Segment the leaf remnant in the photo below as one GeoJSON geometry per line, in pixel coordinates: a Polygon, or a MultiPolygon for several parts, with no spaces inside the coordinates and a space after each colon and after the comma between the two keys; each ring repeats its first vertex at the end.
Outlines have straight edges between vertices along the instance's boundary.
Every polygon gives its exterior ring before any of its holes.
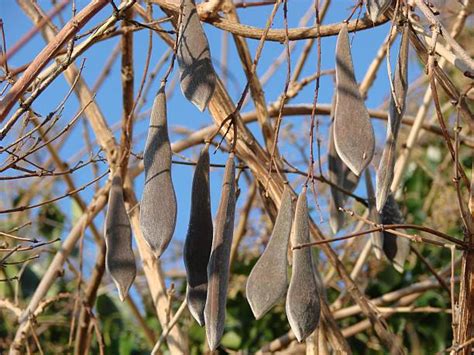
{"type": "Polygon", "coordinates": [[[391,0],[366,0],[366,4],[367,12],[372,22],[375,22],[379,16],[383,15],[384,13],[388,8],[391,2],[391,0]]]}

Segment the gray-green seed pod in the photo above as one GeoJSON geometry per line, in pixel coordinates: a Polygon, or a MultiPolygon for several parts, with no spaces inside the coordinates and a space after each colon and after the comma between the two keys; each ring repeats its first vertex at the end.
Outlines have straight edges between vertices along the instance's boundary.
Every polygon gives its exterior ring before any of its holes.
{"type": "MultiPolygon", "coordinates": [[[[406,238],[396,236],[387,230],[383,232],[383,249],[386,256],[389,259],[396,270],[401,273],[404,271],[404,264],[410,252],[410,240],[406,238]]],[[[398,205],[393,196],[390,194],[387,199],[387,201],[382,211],[381,218],[383,224],[404,224],[404,219],[398,205]]]]}
{"type": "Polygon", "coordinates": [[[345,23],[338,35],[336,50],[336,100],[334,130],[334,139],[337,152],[342,161],[348,166],[353,173],[359,176],[372,159],[374,153],[375,141],[373,129],[367,109],[359,91],[355,78],[350,47],[347,24],[345,23]]]}
{"type": "Polygon", "coordinates": [[[294,194],[290,186],[286,185],[282,196],[281,203],[271,237],[265,250],[253,268],[248,278],[246,286],[246,296],[256,319],[260,319],[277,302],[285,296],[288,284],[287,270],[288,266],[287,258],[289,238],[291,231],[292,221],[294,217],[293,198],[294,194]]]}
{"type": "MultiPolygon", "coordinates": [[[[378,224],[381,223],[381,215],[377,212],[375,202],[375,192],[373,186],[369,167],[365,171],[365,177],[367,193],[368,198],[369,216],[370,220],[378,224]]],[[[376,231],[371,233],[371,241],[372,247],[377,259],[381,259],[382,255],[383,247],[383,233],[380,231],[376,231]]]]}
{"type": "MultiPolygon", "coordinates": [[[[310,248],[293,249],[293,267],[286,302],[286,313],[291,328],[300,343],[313,332],[319,324],[320,314],[320,297],[314,269],[314,265],[310,248]]],[[[291,242],[292,246],[308,243],[310,235],[309,224],[309,218],[306,194],[306,187],[304,187],[298,198],[296,208],[291,237],[291,242]]]]}
{"type": "Polygon", "coordinates": [[[183,5],[182,22],[179,31],[179,38],[177,52],[177,56],[180,72],[181,88],[185,97],[194,104],[202,111],[207,107],[209,101],[213,94],[216,83],[216,77],[212,62],[207,38],[204,32],[196,10],[196,6],[194,0],[184,0],[183,5]]]}
{"type": "Polygon", "coordinates": [[[172,157],[172,153],[168,134],[166,110],[166,99],[164,87],[162,87],[155,98],[152,109],[149,130],[144,153],[145,183],[140,208],[140,223],[144,237],[149,246],[158,258],[164,252],[172,238],[176,226],[177,205],[176,198],[171,175],[172,157]]]}
{"type": "Polygon", "coordinates": [[[232,244],[235,212],[236,201],[235,170],[234,154],[231,153],[226,164],[221,194],[221,198],[217,213],[210,257],[207,270],[208,274],[208,288],[205,309],[204,313],[205,317],[205,326],[209,346],[212,351],[218,347],[224,331],[227,294],[229,277],[229,269],[230,253],[232,244]]]}
{"type": "Polygon", "coordinates": [[[213,226],[211,209],[209,172],[210,168],[209,149],[209,145],[207,144],[202,150],[199,157],[194,174],[192,187],[190,219],[183,253],[187,279],[187,302],[189,310],[200,326],[204,326],[204,310],[206,301],[208,284],[207,269],[212,245],[213,233],[213,226]]]}
{"type": "Polygon", "coordinates": [[[109,194],[108,205],[105,221],[106,262],[106,266],[118,290],[121,302],[127,297],[128,291],[135,279],[136,273],[135,257],[132,249],[131,228],[123,197],[122,178],[117,172],[113,177],[112,184],[109,194]]]}
{"type": "MultiPolygon", "coordinates": [[[[353,192],[357,185],[360,178],[352,172],[342,161],[337,154],[334,142],[333,124],[332,124],[329,131],[328,164],[328,177],[331,182],[348,191],[353,192]]],[[[343,207],[347,199],[347,195],[343,192],[333,186],[330,186],[331,198],[329,202],[330,216],[330,220],[329,220],[332,231],[335,234],[343,227],[346,217],[345,213],[339,210],[339,207],[343,207]]]]}
{"type": "Polygon", "coordinates": [[[406,99],[408,88],[408,57],[409,27],[407,24],[404,26],[396,68],[393,80],[396,102],[393,95],[391,95],[387,127],[386,141],[380,162],[377,170],[376,183],[376,202],[377,210],[381,211],[386,202],[394,176],[395,157],[398,134],[400,126],[404,113],[406,105],[406,99]]]}

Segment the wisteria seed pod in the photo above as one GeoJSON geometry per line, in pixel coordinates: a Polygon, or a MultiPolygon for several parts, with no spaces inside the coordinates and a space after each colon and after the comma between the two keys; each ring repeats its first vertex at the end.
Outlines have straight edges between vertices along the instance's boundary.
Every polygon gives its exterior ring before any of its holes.
{"type": "Polygon", "coordinates": [[[208,283],[207,270],[212,244],[213,234],[213,226],[211,209],[209,172],[210,168],[209,147],[207,143],[202,150],[195,169],[192,186],[191,205],[190,218],[183,253],[187,279],[187,300],[188,308],[195,319],[202,327],[204,324],[204,311],[206,300],[208,283]]]}
{"type": "Polygon", "coordinates": [[[370,162],[374,153],[375,141],[373,129],[368,112],[363,99],[361,97],[354,73],[348,33],[348,27],[345,22],[339,33],[336,46],[336,100],[334,130],[334,140],[336,149],[339,156],[342,160],[350,169],[355,174],[359,177],[363,170],[370,162]]]}
{"type": "MultiPolygon", "coordinates": [[[[389,259],[396,270],[401,273],[404,271],[404,264],[410,252],[410,240],[406,238],[396,236],[386,229],[383,233],[383,249],[386,256],[389,259]]],[[[382,211],[381,218],[383,224],[404,224],[404,219],[399,207],[392,194],[389,194],[385,205],[382,211]]]]}
{"type": "MultiPolygon", "coordinates": [[[[298,341],[301,342],[315,330],[318,325],[320,317],[320,297],[310,248],[305,247],[300,249],[293,250],[293,264],[291,277],[286,300],[286,313],[290,326],[298,341]]],[[[306,187],[304,187],[298,198],[295,213],[295,217],[292,228],[291,241],[292,247],[309,242],[309,218],[306,194],[306,187]]]]}
{"type": "Polygon", "coordinates": [[[210,257],[207,270],[208,278],[208,288],[205,309],[204,313],[205,317],[205,325],[208,343],[212,352],[218,347],[223,334],[224,328],[228,285],[229,278],[230,256],[233,234],[236,199],[235,174],[235,169],[234,154],[230,153],[226,165],[224,175],[220,201],[217,213],[210,257]]]}
{"type": "Polygon", "coordinates": [[[185,97],[194,104],[203,112],[213,94],[216,84],[216,75],[212,64],[208,41],[198,16],[194,0],[184,0],[183,4],[182,19],[181,25],[179,31],[179,36],[177,52],[177,56],[180,72],[181,89],[185,97]]]}
{"type": "MultiPolygon", "coordinates": [[[[333,124],[329,128],[328,167],[328,177],[331,182],[348,191],[353,192],[357,185],[360,178],[352,172],[342,161],[337,154],[334,142],[333,124]]],[[[329,221],[332,232],[335,234],[343,227],[346,216],[344,212],[340,211],[338,207],[343,207],[347,199],[347,195],[332,185],[330,187],[331,198],[329,202],[330,217],[329,221]]]]}
{"type": "Polygon", "coordinates": [[[126,210],[123,195],[122,179],[118,172],[113,177],[108,200],[108,206],[106,214],[105,223],[106,261],[106,267],[118,289],[120,301],[124,301],[135,278],[136,272],[135,258],[132,248],[132,237],[130,221],[126,210]]]}
{"type": "Polygon", "coordinates": [[[284,191],[282,196],[281,203],[271,236],[265,250],[253,268],[248,278],[246,286],[246,296],[256,320],[259,319],[279,300],[283,298],[286,293],[288,282],[287,271],[288,263],[287,258],[289,238],[291,231],[292,221],[294,217],[293,198],[294,194],[289,185],[285,185],[284,191]]]}
{"type": "Polygon", "coordinates": [[[395,96],[391,95],[387,127],[386,140],[381,159],[377,170],[376,181],[376,203],[377,211],[381,211],[386,202],[392,184],[394,172],[396,147],[399,129],[403,116],[405,110],[408,87],[407,67],[408,63],[408,32],[409,28],[406,24],[403,30],[398,59],[393,80],[395,96]]]}
{"type": "MultiPolygon", "coordinates": [[[[381,221],[381,215],[377,212],[376,208],[375,199],[375,192],[373,186],[369,167],[365,171],[365,178],[367,194],[368,199],[369,215],[369,219],[375,223],[379,224],[381,221]]],[[[371,240],[372,248],[374,252],[377,259],[381,259],[383,250],[383,233],[380,231],[376,231],[371,233],[371,240]]]]}
{"type": "Polygon", "coordinates": [[[172,157],[172,153],[168,133],[166,107],[166,99],[164,87],[162,87],[155,98],[152,109],[149,130],[144,153],[145,183],[140,208],[140,223],[145,240],[154,253],[159,257],[164,252],[172,238],[175,229],[177,210],[177,203],[171,175],[172,157]]]}

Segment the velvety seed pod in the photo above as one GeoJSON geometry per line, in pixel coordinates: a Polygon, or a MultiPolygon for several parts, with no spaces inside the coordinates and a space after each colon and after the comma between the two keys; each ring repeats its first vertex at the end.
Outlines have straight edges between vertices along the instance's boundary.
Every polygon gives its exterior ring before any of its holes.
{"type": "MultiPolygon", "coordinates": [[[[398,272],[402,273],[404,269],[404,263],[409,254],[410,248],[410,241],[406,238],[396,236],[387,230],[383,232],[383,249],[386,256],[392,263],[394,267],[398,272]]],[[[393,196],[394,195],[389,194],[385,205],[382,211],[381,218],[383,224],[404,224],[404,219],[398,205],[393,196]]]]}
{"type": "Polygon", "coordinates": [[[246,286],[246,296],[256,319],[260,319],[277,302],[285,296],[288,285],[287,274],[288,263],[287,258],[289,237],[291,232],[292,221],[294,217],[293,203],[292,199],[294,195],[290,186],[285,185],[276,221],[274,225],[273,231],[265,250],[253,268],[248,278],[246,286]]]}
{"type": "MultiPolygon", "coordinates": [[[[292,273],[288,290],[286,302],[286,313],[291,328],[295,335],[297,340],[301,342],[313,332],[318,325],[320,317],[320,299],[311,252],[311,248],[305,248],[293,250],[293,262],[292,273]]],[[[304,188],[298,198],[295,213],[295,217],[292,228],[291,241],[292,246],[308,243],[310,235],[309,226],[309,218],[306,194],[306,188],[304,188]]]]}
{"type": "Polygon", "coordinates": [[[383,14],[388,8],[391,3],[391,0],[366,0],[366,6],[368,14],[371,20],[371,21],[375,22],[377,18],[383,14]]]}
{"type": "Polygon", "coordinates": [[[183,253],[187,279],[187,300],[188,308],[195,319],[202,327],[204,324],[204,310],[206,301],[208,284],[207,267],[211,251],[213,235],[213,226],[211,209],[209,172],[210,166],[209,149],[209,145],[207,144],[202,150],[196,166],[192,185],[191,206],[190,218],[183,253]]]}
{"type": "Polygon", "coordinates": [[[209,346],[212,351],[218,347],[224,331],[227,294],[228,287],[230,254],[233,234],[236,198],[234,153],[231,153],[226,164],[221,194],[221,198],[217,213],[210,257],[207,270],[208,278],[208,289],[204,314],[206,331],[209,346]]]}
{"type": "MultiPolygon", "coordinates": [[[[375,202],[375,192],[373,186],[369,167],[365,171],[365,177],[369,209],[369,219],[377,224],[381,223],[381,215],[377,212],[375,202]]],[[[371,241],[372,247],[377,259],[381,259],[382,255],[383,247],[383,234],[381,231],[371,232],[371,241]]]]}
{"type": "Polygon", "coordinates": [[[216,83],[216,77],[211,58],[208,42],[197,13],[194,0],[184,0],[183,5],[182,21],[179,32],[179,38],[177,52],[177,56],[180,72],[181,89],[185,97],[198,107],[202,112],[205,109],[214,91],[216,83]]]}
{"type": "Polygon", "coordinates": [[[334,140],[337,153],[342,160],[350,169],[355,174],[359,177],[363,170],[370,162],[374,153],[375,141],[374,134],[369,115],[363,99],[360,94],[358,86],[355,78],[350,47],[347,24],[344,24],[338,36],[336,48],[336,100],[334,130],[334,140]]]}
{"type": "Polygon", "coordinates": [[[123,195],[122,179],[117,172],[113,178],[108,200],[108,207],[105,220],[106,263],[106,267],[118,289],[120,301],[124,301],[135,278],[136,272],[135,258],[132,248],[132,239],[131,227],[125,206],[123,195]]]}
{"type": "MultiPolygon", "coordinates": [[[[333,125],[331,125],[329,130],[328,151],[328,177],[330,181],[348,191],[353,192],[357,185],[360,178],[352,172],[342,161],[337,154],[334,143],[333,132],[333,125]]],[[[347,195],[343,192],[333,186],[330,186],[331,198],[329,202],[330,217],[329,221],[332,232],[335,234],[343,227],[345,221],[346,215],[345,213],[339,210],[339,207],[343,207],[347,199],[347,195]]]]}
{"type": "Polygon", "coordinates": [[[140,223],[144,237],[146,241],[154,253],[159,257],[164,252],[172,238],[176,224],[177,206],[176,198],[171,175],[172,153],[168,133],[166,111],[166,98],[163,86],[159,91],[155,99],[153,104],[148,135],[144,153],[145,183],[140,208],[140,223]]]}
{"type": "Polygon", "coordinates": [[[390,189],[394,174],[395,158],[397,139],[400,126],[405,109],[408,86],[407,68],[408,62],[408,47],[409,35],[408,33],[409,27],[405,24],[403,31],[396,68],[393,80],[396,102],[395,101],[393,95],[391,96],[387,127],[386,141],[380,162],[378,167],[376,179],[376,200],[377,210],[381,211],[386,202],[390,189]]]}

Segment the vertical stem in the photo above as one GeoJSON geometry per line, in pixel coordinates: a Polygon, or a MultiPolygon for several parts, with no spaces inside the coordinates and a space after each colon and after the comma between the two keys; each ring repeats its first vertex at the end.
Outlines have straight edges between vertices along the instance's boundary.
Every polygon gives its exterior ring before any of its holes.
{"type": "Polygon", "coordinates": [[[126,30],[128,23],[128,21],[133,19],[133,8],[129,8],[125,13],[121,25],[124,30],[124,33],[121,38],[121,48],[122,52],[121,63],[122,91],[123,106],[122,119],[121,151],[120,164],[122,177],[125,177],[127,171],[128,159],[130,154],[133,132],[133,120],[134,98],[134,79],[133,56],[133,32],[126,30]]]}

